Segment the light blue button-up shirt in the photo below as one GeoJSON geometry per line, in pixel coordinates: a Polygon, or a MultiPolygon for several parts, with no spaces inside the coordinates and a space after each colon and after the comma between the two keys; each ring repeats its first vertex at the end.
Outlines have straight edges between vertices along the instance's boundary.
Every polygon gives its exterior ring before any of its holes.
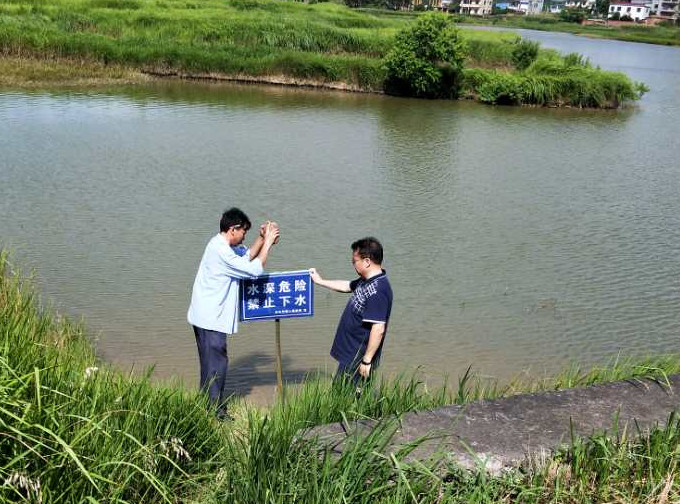
{"type": "Polygon", "coordinates": [[[232,334],[238,331],[238,322],[239,280],[243,278],[251,278],[263,274],[263,267],[260,259],[255,258],[251,262],[248,251],[242,256],[235,251],[221,234],[217,234],[208,243],[200,263],[193,287],[191,303],[187,315],[188,322],[192,325],[205,329],[232,334]]]}

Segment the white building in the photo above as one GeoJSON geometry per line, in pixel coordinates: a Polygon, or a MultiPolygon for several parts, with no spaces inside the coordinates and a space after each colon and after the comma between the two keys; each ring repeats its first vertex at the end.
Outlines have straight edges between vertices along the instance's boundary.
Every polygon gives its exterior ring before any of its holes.
{"type": "Polygon", "coordinates": [[[612,2],[609,7],[608,18],[613,18],[617,13],[620,18],[626,16],[632,18],[635,22],[643,21],[649,17],[650,13],[650,7],[647,5],[634,4],[630,2],[612,2]]]}
{"type": "Polygon", "coordinates": [[[492,11],[493,0],[462,0],[460,4],[460,14],[475,15],[481,16],[486,15],[490,15],[492,11]]]}
{"type": "Polygon", "coordinates": [[[554,1],[550,3],[549,12],[552,14],[558,14],[563,10],[565,6],[565,2],[563,1],[554,1]]]}
{"type": "Polygon", "coordinates": [[[652,5],[651,12],[655,15],[668,20],[676,21],[680,16],[680,0],[653,0],[652,5]]]}
{"type": "Polygon", "coordinates": [[[565,8],[578,8],[583,9],[590,10],[594,9],[595,5],[595,0],[568,0],[565,4],[565,8]]]}
{"type": "Polygon", "coordinates": [[[543,0],[516,0],[511,2],[508,6],[508,10],[514,11],[528,15],[533,15],[540,14],[543,9],[543,0]]]}

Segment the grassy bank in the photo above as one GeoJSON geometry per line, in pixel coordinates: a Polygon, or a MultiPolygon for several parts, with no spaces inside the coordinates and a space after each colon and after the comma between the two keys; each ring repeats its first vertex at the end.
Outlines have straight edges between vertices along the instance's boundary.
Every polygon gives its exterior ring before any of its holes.
{"type": "Polygon", "coordinates": [[[0,58],[0,86],[15,88],[50,87],[66,87],[70,86],[81,87],[116,84],[138,84],[148,82],[152,80],[151,76],[136,69],[118,65],[105,65],[99,62],[88,62],[80,60],[57,60],[11,57],[0,58]]]}
{"type": "MultiPolygon", "coordinates": [[[[367,13],[328,3],[309,5],[299,3],[261,0],[203,0],[197,3],[178,0],[55,0],[48,3],[34,0],[11,0],[0,5],[0,51],[4,55],[2,85],[35,86],[44,74],[43,83],[123,81],[140,82],[142,74],[161,76],[203,77],[330,87],[357,91],[382,92],[385,79],[384,58],[393,47],[396,33],[414,22],[419,17],[378,11],[367,13]]],[[[464,30],[467,68],[481,69],[466,79],[465,96],[490,103],[608,107],[640,97],[640,89],[624,75],[591,68],[577,71],[572,64],[568,77],[540,65],[518,75],[513,59],[515,35],[464,30]],[[514,89],[507,93],[489,91],[500,87],[514,89]],[[540,93],[526,91],[533,87],[543,89],[540,93]]],[[[553,52],[540,50],[541,59],[555,61],[562,59],[553,52]]]]}
{"type": "Polygon", "coordinates": [[[523,379],[501,386],[464,375],[453,388],[429,392],[414,378],[378,383],[373,391],[359,397],[321,377],[312,377],[289,394],[287,407],[277,404],[268,410],[258,410],[245,404],[231,405],[238,421],[226,425],[215,422],[202,397],[178,387],[153,385],[146,377],[139,378],[123,375],[97,360],[88,343],[84,327],[41,307],[30,281],[20,273],[5,252],[0,252],[0,473],[0,502],[77,503],[81,502],[314,503],[568,502],[672,502],[680,498],[680,489],[675,479],[680,448],[680,424],[674,416],[665,428],[648,433],[629,431],[575,442],[546,462],[494,478],[448,465],[404,463],[405,452],[383,453],[389,439],[390,423],[382,424],[367,441],[346,451],[337,459],[300,439],[299,431],[317,424],[355,418],[373,418],[452,403],[464,403],[481,398],[501,397],[521,392],[580,386],[625,378],[649,376],[662,377],[680,371],[680,356],[671,356],[644,361],[618,361],[600,369],[582,370],[575,367],[558,376],[539,380],[523,379]]]}
{"type": "Polygon", "coordinates": [[[472,24],[479,25],[561,32],[597,38],[604,38],[624,41],[676,46],[680,45],[680,27],[660,26],[646,26],[633,23],[618,26],[608,25],[581,25],[577,23],[562,22],[557,16],[545,14],[536,16],[506,15],[491,16],[487,18],[477,18],[470,16],[457,16],[456,21],[465,24],[472,24]]]}
{"type": "Polygon", "coordinates": [[[294,3],[239,0],[228,2],[205,0],[200,2],[137,0],[59,0],[49,3],[21,1],[0,5],[0,46],[6,54],[50,56],[58,58],[83,58],[108,64],[114,63],[162,73],[171,70],[195,74],[220,73],[226,75],[276,76],[283,75],[295,78],[316,79],[323,82],[342,82],[372,90],[380,89],[382,73],[379,57],[389,46],[389,40],[406,21],[367,16],[333,4],[307,6],[294,3]]]}

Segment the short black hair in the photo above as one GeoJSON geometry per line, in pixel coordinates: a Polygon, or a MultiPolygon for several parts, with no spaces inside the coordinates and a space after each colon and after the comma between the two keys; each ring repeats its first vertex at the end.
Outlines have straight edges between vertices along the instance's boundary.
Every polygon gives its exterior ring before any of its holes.
{"type": "Polygon", "coordinates": [[[367,237],[356,241],[351,244],[352,251],[357,253],[360,258],[369,258],[374,263],[381,266],[383,259],[383,247],[377,239],[373,237],[367,237]]]}
{"type": "Polygon", "coordinates": [[[223,212],[220,222],[220,232],[227,232],[231,227],[238,226],[244,227],[248,231],[251,226],[251,222],[245,213],[236,207],[233,207],[223,212]]]}

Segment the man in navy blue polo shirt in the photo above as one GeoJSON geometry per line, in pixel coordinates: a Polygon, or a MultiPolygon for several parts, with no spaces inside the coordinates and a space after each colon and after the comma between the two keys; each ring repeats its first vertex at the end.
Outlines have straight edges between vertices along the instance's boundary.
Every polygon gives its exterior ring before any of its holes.
{"type": "Polygon", "coordinates": [[[383,248],[379,241],[371,236],[352,243],[352,264],[359,277],[353,281],[339,280],[324,280],[314,267],[310,269],[311,278],[317,284],[338,292],[353,293],[340,319],[331,351],[331,356],[339,362],[337,377],[346,375],[356,382],[361,378],[367,379],[378,366],[390,316],[393,294],[386,273],[382,268],[383,248]]]}

